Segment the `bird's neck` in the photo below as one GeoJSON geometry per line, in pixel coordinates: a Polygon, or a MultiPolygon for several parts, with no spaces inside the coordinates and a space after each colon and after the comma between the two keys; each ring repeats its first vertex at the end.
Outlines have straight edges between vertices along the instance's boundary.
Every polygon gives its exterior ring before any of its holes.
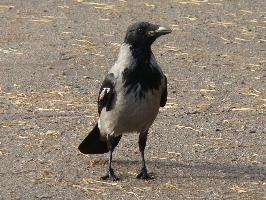
{"type": "Polygon", "coordinates": [[[127,68],[131,70],[141,70],[141,68],[149,68],[151,56],[152,56],[152,52],[150,47],[146,48],[136,48],[124,43],[121,47],[119,53],[118,58],[116,62],[116,66],[118,66],[122,69],[127,68]]]}
{"type": "MultiPolygon", "coordinates": [[[[124,86],[126,89],[126,93],[130,93],[131,91],[136,92],[136,96],[137,95],[141,98],[145,96],[145,92],[149,90],[158,90],[161,83],[161,79],[162,77],[161,73],[158,69],[153,67],[151,61],[152,60],[154,59],[152,52],[150,47],[146,48],[135,48],[131,46],[129,49],[130,53],[132,59],[130,63],[124,70],[122,74],[122,78],[124,86]],[[141,90],[137,92],[133,89],[139,87],[140,85],[141,90]]],[[[152,62],[156,62],[157,61],[152,61],[152,62]]]]}
{"type": "Polygon", "coordinates": [[[133,47],[131,46],[130,48],[132,55],[134,59],[137,63],[138,65],[143,66],[146,64],[148,64],[150,60],[150,58],[152,54],[151,47],[149,46],[145,47],[147,46],[141,47],[133,47]]]}

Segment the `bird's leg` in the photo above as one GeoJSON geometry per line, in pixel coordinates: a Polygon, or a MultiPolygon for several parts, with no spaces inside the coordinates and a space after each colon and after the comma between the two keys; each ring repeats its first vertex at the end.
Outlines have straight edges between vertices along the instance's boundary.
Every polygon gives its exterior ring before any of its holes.
{"type": "Polygon", "coordinates": [[[119,180],[118,179],[118,177],[114,174],[114,170],[112,168],[112,154],[114,150],[115,146],[114,141],[114,137],[110,135],[108,135],[107,138],[107,144],[109,151],[109,158],[108,165],[107,174],[104,176],[100,178],[104,180],[105,180],[109,179],[115,181],[119,180]]]}
{"type": "Polygon", "coordinates": [[[142,167],[141,171],[137,176],[138,179],[142,179],[146,180],[153,179],[153,177],[152,177],[148,174],[145,162],[144,153],[146,145],[147,138],[148,132],[149,131],[143,131],[145,132],[141,132],[139,136],[139,142],[138,140],[139,145],[139,149],[141,154],[142,163],[142,167]]]}

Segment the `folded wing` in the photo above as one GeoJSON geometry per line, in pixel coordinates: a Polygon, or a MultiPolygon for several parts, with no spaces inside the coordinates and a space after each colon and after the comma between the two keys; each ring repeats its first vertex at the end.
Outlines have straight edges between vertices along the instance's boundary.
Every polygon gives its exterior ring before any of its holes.
{"type": "Polygon", "coordinates": [[[115,80],[114,75],[113,73],[109,73],[105,78],[100,89],[99,95],[98,98],[98,113],[100,114],[103,108],[105,107],[107,112],[108,111],[111,110],[112,104],[113,99],[115,94],[115,80]]]}
{"type": "Polygon", "coordinates": [[[165,80],[165,82],[163,90],[161,97],[160,103],[160,107],[164,107],[166,105],[168,92],[167,91],[167,78],[168,77],[164,76],[165,80]]]}

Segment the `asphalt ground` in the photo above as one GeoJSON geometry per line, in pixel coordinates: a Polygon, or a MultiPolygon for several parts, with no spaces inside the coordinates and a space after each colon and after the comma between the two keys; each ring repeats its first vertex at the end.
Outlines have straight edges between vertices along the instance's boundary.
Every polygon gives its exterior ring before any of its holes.
{"type": "Polygon", "coordinates": [[[265,114],[266,98],[266,0],[200,0],[134,1],[46,0],[1,0],[0,5],[0,199],[173,199],[266,199],[266,118],[265,114]],[[169,26],[173,29],[173,33],[159,39],[153,46],[154,54],[168,78],[169,96],[167,106],[162,109],[150,131],[146,155],[148,169],[156,179],[149,181],[142,181],[135,178],[141,166],[137,142],[138,134],[124,135],[114,153],[114,168],[121,179],[117,182],[101,181],[99,177],[105,173],[108,155],[93,155],[85,156],[78,152],[77,147],[94,125],[97,118],[97,96],[100,84],[109,68],[114,64],[127,27],[134,22],[143,20],[169,26]]]}

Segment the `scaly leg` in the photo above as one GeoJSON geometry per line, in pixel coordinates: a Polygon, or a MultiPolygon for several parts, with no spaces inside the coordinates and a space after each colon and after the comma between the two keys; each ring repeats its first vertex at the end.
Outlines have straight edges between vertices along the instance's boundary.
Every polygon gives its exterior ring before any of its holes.
{"type": "Polygon", "coordinates": [[[144,153],[146,145],[147,138],[148,132],[149,131],[143,131],[145,132],[141,132],[139,136],[139,148],[141,155],[142,163],[142,167],[141,171],[137,176],[138,179],[142,179],[147,180],[153,179],[153,177],[152,177],[148,174],[145,162],[144,153]]]}
{"type": "MultiPolygon", "coordinates": [[[[101,177],[101,179],[105,180],[109,179],[115,181],[117,181],[119,178],[114,174],[114,170],[112,168],[112,154],[116,145],[117,145],[116,142],[115,137],[114,137],[110,135],[108,135],[107,138],[107,144],[109,151],[109,159],[107,173],[105,176],[101,177]]],[[[121,138],[120,136],[119,140],[121,138]]]]}

